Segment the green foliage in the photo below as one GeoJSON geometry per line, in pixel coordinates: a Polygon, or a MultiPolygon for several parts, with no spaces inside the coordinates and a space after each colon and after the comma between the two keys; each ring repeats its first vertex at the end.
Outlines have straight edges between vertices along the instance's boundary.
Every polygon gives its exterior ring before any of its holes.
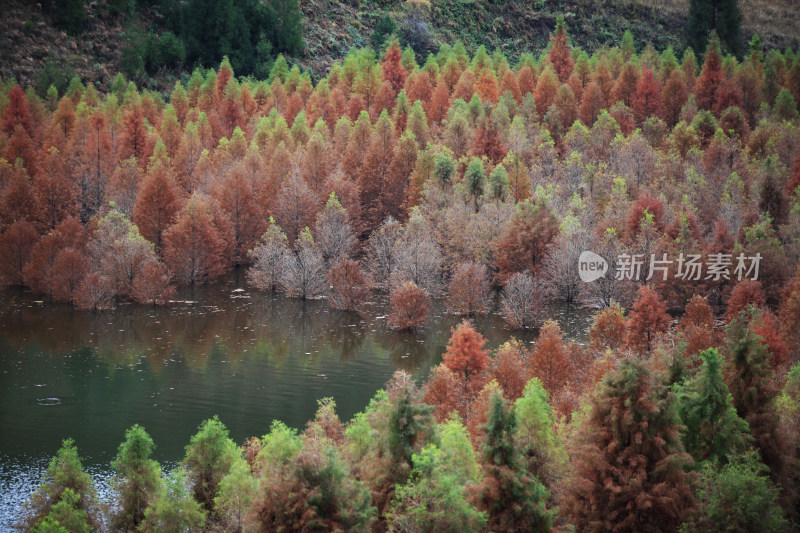
{"type": "Polygon", "coordinates": [[[381,51],[388,37],[396,32],[397,28],[396,24],[389,14],[385,14],[378,22],[370,38],[370,45],[377,51],[381,51]]]}
{"type": "Polygon", "coordinates": [[[491,171],[489,178],[489,190],[492,198],[501,201],[505,201],[510,192],[508,173],[503,165],[498,165],[491,171]]]}
{"type": "Polygon", "coordinates": [[[186,456],[183,463],[196,500],[202,503],[208,511],[214,511],[214,499],[217,495],[219,483],[230,471],[232,466],[236,459],[241,459],[240,450],[229,437],[228,430],[218,417],[214,417],[201,423],[198,433],[192,437],[190,443],[186,448],[186,456]]]}
{"type": "Polygon", "coordinates": [[[65,532],[74,533],[89,533],[92,529],[88,522],[88,513],[84,510],[80,509],[80,495],[76,494],[72,489],[66,488],[62,494],[59,502],[55,504],[51,510],[41,523],[31,530],[35,533],[65,532]]]}
{"type": "Polygon", "coordinates": [[[93,526],[97,523],[97,503],[94,485],[89,475],[84,471],[73,440],[65,439],[56,455],[51,461],[43,477],[43,482],[31,496],[25,506],[25,523],[29,526],[35,525],[49,515],[53,522],[58,522],[58,516],[64,517],[68,515],[73,517],[80,515],[80,522],[86,522],[93,526]],[[83,515],[72,511],[83,511],[83,515]],[[65,505],[58,506],[61,501],[65,505]]]}
{"type": "Polygon", "coordinates": [[[387,514],[390,530],[407,531],[477,532],[484,530],[487,520],[486,515],[473,507],[467,500],[464,487],[465,478],[461,477],[459,471],[453,468],[448,456],[448,451],[443,442],[441,448],[431,444],[424,447],[419,454],[413,454],[414,466],[409,483],[397,487],[394,500],[387,514]]]}
{"type": "Polygon", "coordinates": [[[434,165],[434,175],[440,185],[445,185],[450,184],[456,170],[455,163],[452,158],[445,154],[440,154],[436,159],[434,165]]]}
{"type": "Polygon", "coordinates": [[[183,63],[186,58],[186,51],[183,41],[170,31],[166,31],[157,36],[153,31],[144,32],[135,25],[131,23],[125,31],[126,43],[121,52],[121,60],[123,69],[127,75],[134,78],[143,76],[147,74],[153,74],[162,68],[174,68],[183,63]]]}
{"type": "Polygon", "coordinates": [[[736,54],[741,53],[740,29],[742,17],[741,11],[738,5],[738,0],[690,0],[689,15],[687,24],[688,44],[699,54],[705,52],[710,32],[714,29],[729,52],[736,54]]]}
{"type": "Polygon", "coordinates": [[[36,72],[35,77],[35,83],[36,93],[42,98],[46,97],[50,87],[54,87],[57,91],[58,95],[64,95],[67,89],[70,80],[75,74],[69,67],[57,62],[53,57],[48,57],[45,61],[41,69],[36,72]]]}
{"type": "Polygon", "coordinates": [[[750,452],[745,454],[732,457],[730,463],[718,469],[712,464],[705,464],[702,470],[697,488],[697,496],[699,503],[698,512],[679,529],[683,533],[698,531],[710,532],[755,531],[766,533],[776,533],[786,531],[789,525],[784,516],[784,512],[778,504],[779,491],[773,484],[767,474],[768,470],[759,460],[757,452],[750,452]]]}
{"type": "Polygon", "coordinates": [[[476,493],[477,506],[486,512],[489,518],[488,529],[495,531],[551,531],[555,512],[546,508],[549,493],[542,483],[525,472],[520,454],[514,443],[517,427],[516,411],[507,405],[500,390],[496,389],[490,395],[488,417],[485,426],[485,437],[481,447],[482,461],[485,478],[476,493]]]}
{"type": "Polygon", "coordinates": [[[464,182],[466,185],[468,193],[476,199],[482,196],[484,192],[485,170],[483,162],[478,158],[473,158],[471,159],[464,175],[464,182]]]}
{"type": "Polygon", "coordinates": [[[163,488],[156,498],[146,510],[144,519],[139,530],[145,533],[181,532],[198,531],[205,522],[205,512],[200,503],[194,500],[188,487],[186,472],[181,468],[176,468],[167,476],[163,488]]]}
{"type": "Polygon", "coordinates": [[[215,507],[228,531],[243,531],[246,515],[250,511],[257,489],[258,482],[251,474],[247,463],[240,455],[232,464],[230,471],[220,482],[218,494],[215,498],[215,507]]]}
{"type": "Polygon", "coordinates": [[[784,120],[791,120],[797,118],[798,116],[797,104],[794,97],[788,89],[782,88],[775,100],[773,112],[777,118],[784,120]]]}
{"type": "Polygon", "coordinates": [[[223,56],[228,56],[234,71],[240,75],[255,74],[262,78],[269,69],[273,53],[301,54],[303,50],[302,29],[302,16],[297,0],[285,0],[281,2],[264,2],[257,0],[195,0],[184,2],[174,0],[169,3],[167,22],[169,26],[186,44],[186,61],[209,67],[216,66],[223,56]]]}
{"type": "Polygon", "coordinates": [[[721,368],[723,359],[713,347],[699,354],[703,361],[700,371],[688,384],[678,389],[678,413],[684,425],[681,429],[681,440],[686,451],[697,461],[710,461],[716,464],[726,464],[731,454],[744,451],[751,440],[748,424],[738,416],[732,402],[732,398],[723,380],[721,368]]]}
{"type": "Polygon", "coordinates": [[[120,445],[116,459],[111,464],[117,474],[111,483],[117,495],[118,507],[112,519],[112,523],[115,528],[126,530],[136,529],[143,519],[146,508],[161,488],[161,469],[158,463],[151,458],[155,446],[151,438],[145,430],[140,425],[135,425],[125,432],[125,441],[120,445]]]}
{"type": "Polygon", "coordinates": [[[282,422],[277,420],[273,422],[269,433],[262,438],[262,446],[259,456],[259,461],[262,466],[268,466],[272,469],[288,463],[299,453],[302,448],[302,443],[298,436],[296,430],[287,426],[282,422]]]}
{"type": "Polygon", "coordinates": [[[75,35],[83,32],[85,28],[85,23],[87,19],[85,0],[48,0],[42,3],[51,6],[55,13],[55,18],[57,25],[63,28],[70,34],[75,35]]]}
{"type": "Polygon", "coordinates": [[[521,455],[524,466],[529,474],[543,482],[548,488],[552,487],[562,468],[566,464],[567,458],[562,442],[553,430],[555,419],[549,401],[549,395],[538,378],[534,378],[526,384],[523,394],[514,404],[514,411],[517,422],[517,430],[515,436],[515,446],[521,455]]]}

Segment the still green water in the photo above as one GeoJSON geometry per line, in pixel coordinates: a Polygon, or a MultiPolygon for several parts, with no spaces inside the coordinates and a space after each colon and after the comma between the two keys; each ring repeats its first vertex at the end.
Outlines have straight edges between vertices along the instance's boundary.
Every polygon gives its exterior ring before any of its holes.
{"type": "MultiPolygon", "coordinates": [[[[446,313],[443,301],[434,302],[432,315],[422,330],[412,333],[397,333],[386,326],[387,301],[375,292],[359,314],[333,311],[326,301],[301,301],[253,291],[236,278],[214,286],[181,291],[175,303],[159,308],[129,304],[99,314],[74,310],[68,305],[54,304],[13,288],[0,292],[0,530],[5,530],[18,518],[21,504],[38,485],[41,475],[64,438],[74,437],[85,466],[106,498],[111,462],[127,428],[137,423],[145,427],[157,444],[156,457],[167,469],[181,459],[186,445],[202,420],[218,414],[237,442],[266,433],[273,418],[300,429],[314,416],[319,398],[333,397],[343,421],[362,409],[398,368],[407,371],[420,382],[441,359],[452,327],[461,320],[446,313]]],[[[488,347],[495,348],[513,336],[530,344],[537,332],[510,332],[496,315],[475,320],[477,329],[488,338],[488,347]]],[[[547,313],[558,320],[568,337],[585,340],[591,310],[554,307],[547,313]]]]}

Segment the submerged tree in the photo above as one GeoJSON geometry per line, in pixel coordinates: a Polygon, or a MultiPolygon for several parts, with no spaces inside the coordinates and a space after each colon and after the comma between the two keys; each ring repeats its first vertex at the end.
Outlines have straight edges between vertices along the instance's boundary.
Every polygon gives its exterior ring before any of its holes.
{"type": "Polygon", "coordinates": [[[402,330],[407,330],[415,328],[424,323],[428,316],[430,308],[430,299],[426,292],[409,281],[391,292],[390,300],[391,312],[388,318],[388,324],[392,327],[402,330]]]}
{"type": "Polygon", "coordinates": [[[276,291],[280,285],[280,280],[285,271],[291,253],[287,243],[287,236],[276,223],[274,219],[270,217],[270,224],[257,246],[249,252],[252,264],[247,273],[250,283],[263,290],[276,291]]]}
{"type": "Polygon", "coordinates": [[[541,313],[541,305],[543,301],[542,294],[532,276],[527,272],[517,272],[510,277],[503,288],[501,296],[501,308],[502,316],[508,324],[517,329],[533,328],[537,323],[541,313]]]}
{"type": "Polygon", "coordinates": [[[355,311],[363,304],[369,293],[365,278],[357,262],[345,259],[338,262],[331,270],[328,276],[328,280],[331,288],[330,296],[330,300],[332,307],[347,311],[355,311]]]}
{"type": "Polygon", "coordinates": [[[324,263],[322,254],[309,229],[305,227],[300,233],[295,242],[294,254],[290,255],[287,261],[285,270],[280,278],[280,286],[289,297],[296,297],[304,300],[319,298],[325,293],[328,286],[325,276],[324,263]]]}

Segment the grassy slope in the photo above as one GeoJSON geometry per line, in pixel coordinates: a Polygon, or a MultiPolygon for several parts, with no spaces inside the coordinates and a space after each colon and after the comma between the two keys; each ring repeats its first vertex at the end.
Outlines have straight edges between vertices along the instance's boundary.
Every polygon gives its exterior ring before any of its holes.
{"type": "MultiPolygon", "coordinates": [[[[431,5],[421,7],[432,24],[434,45],[462,40],[471,51],[483,43],[490,52],[500,48],[514,63],[514,56],[524,51],[538,52],[546,46],[558,14],[565,14],[573,42],[589,50],[605,45],[617,44],[625,30],[630,29],[638,45],[652,43],[658,50],[670,45],[681,50],[688,0],[607,0],[603,1],[581,0],[507,0],[494,3],[484,0],[433,0],[431,5]]],[[[86,81],[106,86],[120,69],[119,52],[124,43],[122,25],[112,18],[100,16],[95,7],[90,7],[88,32],[76,37],[69,37],[40,15],[34,1],[0,0],[0,78],[15,78],[27,85],[33,83],[36,73],[50,54],[86,81]]],[[[324,73],[334,61],[341,58],[354,46],[366,46],[377,20],[388,11],[398,23],[415,5],[402,0],[371,0],[343,2],[336,0],[300,0],[306,21],[306,54],[294,61],[318,74],[324,73]]],[[[740,0],[745,16],[744,34],[748,40],[753,31],[758,31],[767,45],[780,48],[800,45],[800,3],[795,0],[740,0]]],[[[150,88],[168,89],[180,73],[164,72],[149,81],[150,88]]],[[[153,13],[148,13],[149,20],[157,20],[153,13]]]]}

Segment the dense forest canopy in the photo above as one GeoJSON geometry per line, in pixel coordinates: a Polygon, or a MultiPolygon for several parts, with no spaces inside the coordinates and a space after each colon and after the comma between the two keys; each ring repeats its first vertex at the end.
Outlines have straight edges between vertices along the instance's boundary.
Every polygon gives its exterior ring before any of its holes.
{"type": "MultiPolygon", "coordinates": [[[[38,531],[86,531],[107,523],[116,530],[216,529],[239,530],[546,531],[571,525],[580,531],[787,531],[798,517],[800,293],[800,58],[791,50],[765,52],[755,37],[741,59],[725,52],[714,30],[702,55],[623,46],[590,52],[571,46],[566,22],[560,18],[545,52],[512,57],[480,47],[471,57],[458,42],[423,59],[390,37],[380,55],[367,48],[354,50],[318,82],[279,55],[264,80],[236,77],[233,63],[255,56],[237,47],[216,69],[197,69],[166,98],[118,77],[107,96],[74,79],[61,98],[54,87],[45,98],[10,81],[0,91],[0,269],[3,282],[98,312],[128,299],[150,305],[168,304],[175,285],[209,284],[234,267],[244,268],[252,286],[302,299],[325,298],[335,307],[355,311],[370,289],[389,293],[392,328],[424,328],[432,297],[446,297],[449,312],[468,317],[498,309],[511,328],[540,328],[539,340],[530,348],[512,340],[491,353],[483,336],[467,320],[454,329],[442,361],[421,387],[399,372],[351,422],[340,422],[331,400],[321,400],[317,417],[299,432],[275,421],[266,435],[237,446],[220,419],[208,419],[190,441],[182,465],[164,478],[152,457],[153,442],[142,427],[130,428],[116,456],[113,509],[104,514],[71,440],[65,442],[28,505],[24,525],[38,531]],[[598,306],[587,346],[571,341],[541,312],[547,300],[598,306]],[[616,276],[625,257],[664,258],[670,264],[653,277],[616,276]],[[590,249],[610,262],[608,275],[587,284],[578,276],[578,257],[590,249]],[[738,270],[736,258],[760,258],[758,275],[738,270]],[[686,274],[688,259],[707,268],[698,276],[686,274]]],[[[177,35],[195,31],[184,21],[177,35]]]]}

